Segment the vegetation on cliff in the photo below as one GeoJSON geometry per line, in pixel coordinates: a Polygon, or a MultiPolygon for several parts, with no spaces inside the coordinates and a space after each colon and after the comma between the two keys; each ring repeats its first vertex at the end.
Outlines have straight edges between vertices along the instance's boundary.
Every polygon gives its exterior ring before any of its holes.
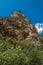
{"type": "Polygon", "coordinates": [[[22,15],[20,11],[18,11],[14,13],[9,17],[4,17],[0,18],[0,65],[43,65],[43,37],[40,37],[38,34],[37,30],[33,24],[31,24],[30,20],[27,19],[25,15],[24,17],[23,13],[22,15]]]}
{"type": "MultiPolygon", "coordinates": [[[[0,33],[0,65],[43,65],[43,50],[42,46],[34,46],[31,41],[27,40],[21,40],[19,39],[17,40],[11,37],[8,37],[8,35],[4,41],[4,39],[2,35],[0,33]]],[[[41,39],[40,41],[42,41],[42,38],[41,39]]],[[[42,43],[43,43],[43,42],[42,42],[42,43]]]]}

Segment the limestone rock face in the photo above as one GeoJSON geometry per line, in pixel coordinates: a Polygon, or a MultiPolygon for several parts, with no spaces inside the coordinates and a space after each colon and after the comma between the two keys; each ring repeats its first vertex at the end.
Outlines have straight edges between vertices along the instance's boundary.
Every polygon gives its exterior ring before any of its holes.
{"type": "Polygon", "coordinates": [[[15,38],[27,39],[31,39],[35,37],[37,40],[38,38],[38,34],[37,30],[34,25],[31,24],[30,20],[27,19],[26,16],[19,11],[17,11],[12,14],[11,15],[11,16],[7,18],[8,17],[4,17],[0,18],[0,33],[4,36],[11,36],[15,38]]]}

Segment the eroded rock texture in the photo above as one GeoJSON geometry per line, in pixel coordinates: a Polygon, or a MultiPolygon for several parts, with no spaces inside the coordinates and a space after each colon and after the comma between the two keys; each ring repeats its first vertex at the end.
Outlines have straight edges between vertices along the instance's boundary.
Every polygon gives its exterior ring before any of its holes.
{"type": "Polygon", "coordinates": [[[38,33],[34,25],[31,24],[30,20],[27,19],[26,16],[25,17],[23,13],[22,15],[20,11],[15,11],[17,12],[14,12],[11,16],[7,18],[8,17],[4,17],[0,18],[0,33],[4,36],[11,36],[15,38],[27,39],[31,39],[35,37],[37,40],[38,38],[38,33]]]}

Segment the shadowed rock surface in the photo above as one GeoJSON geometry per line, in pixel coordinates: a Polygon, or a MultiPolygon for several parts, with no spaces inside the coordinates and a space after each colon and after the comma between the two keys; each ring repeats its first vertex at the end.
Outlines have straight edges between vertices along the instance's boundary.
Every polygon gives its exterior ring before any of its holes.
{"type": "Polygon", "coordinates": [[[30,20],[27,19],[25,15],[24,17],[24,13],[23,15],[20,11],[15,11],[17,12],[14,12],[11,16],[7,18],[8,17],[1,17],[0,20],[0,33],[4,36],[11,36],[15,38],[26,39],[26,40],[34,38],[38,40],[39,39],[37,30],[34,25],[31,24],[30,20]]]}

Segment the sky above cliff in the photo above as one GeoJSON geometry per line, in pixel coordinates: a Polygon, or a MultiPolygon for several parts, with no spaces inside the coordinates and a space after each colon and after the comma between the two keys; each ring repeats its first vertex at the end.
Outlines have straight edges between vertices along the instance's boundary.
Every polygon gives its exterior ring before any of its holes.
{"type": "Polygon", "coordinates": [[[35,25],[38,30],[39,34],[43,35],[43,0],[0,0],[0,16],[10,16],[11,14],[12,13],[17,10],[20,10],[26,17],[27,15],[27,18],[31,20],[34,25],[35,25]]]}

